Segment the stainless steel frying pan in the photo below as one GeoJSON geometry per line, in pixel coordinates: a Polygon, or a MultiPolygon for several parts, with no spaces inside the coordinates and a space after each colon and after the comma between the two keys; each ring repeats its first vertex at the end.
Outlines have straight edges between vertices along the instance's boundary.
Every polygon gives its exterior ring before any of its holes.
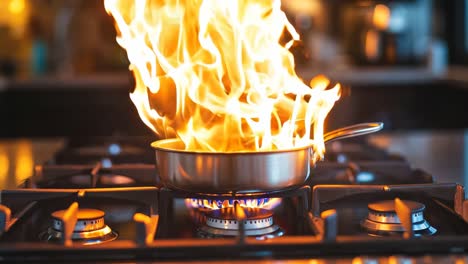
{"type": "MultiPolygon", "coordinates": [[[[197,193],[220,193],[243,192],[241,193],[272,191],[302,185],[309,176],[311,157],[313,153],[312,146],[282,150],[234,153],[185,151],[183,142],[178,139],[165,139],[156,141],[151,144],[156,153],[156,161],[162,183],[167,187],[197,193]]],[[[377,132],[383,128],[383,123],[362,123],[335,130],[324,135],[325,142],[377,132]]]]}

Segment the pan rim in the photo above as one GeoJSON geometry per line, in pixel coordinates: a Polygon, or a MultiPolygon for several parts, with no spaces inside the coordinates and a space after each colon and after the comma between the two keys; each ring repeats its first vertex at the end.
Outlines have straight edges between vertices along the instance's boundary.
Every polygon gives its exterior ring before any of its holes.
{"type": "Polygon", "coordinates": [[[171,138],[167,139],[157,140],[151,143],[151,147],[157,151],[161,151],[175,153],[191,154],[202,155],[224,155],[222,156],[245,155],[278,154],[291,152],[295,152],[304,150],[308,150],[313,151],[313,140],[310,140],[310,144],[303,146],[293,148],[273,150],[246,151],[221,152],[199,151],[190,150],[186,150],[178,148],[171,148],[163,145],[174,144],[183,144],[182,140],[175,138],[171,138]]]}

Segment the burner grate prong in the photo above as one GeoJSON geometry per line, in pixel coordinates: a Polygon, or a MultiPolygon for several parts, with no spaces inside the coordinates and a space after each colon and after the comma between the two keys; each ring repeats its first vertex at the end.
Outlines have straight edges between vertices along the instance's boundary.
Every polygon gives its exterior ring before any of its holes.
{"type": "Polygon", "coordinates": [[[405,230],[404,233],[404,238],[408,239],[413,237],[414,236],[413,227],[413,216],[412,218],[413,213],[410,207],[406,205],[404,201],[400,200],[399,198],[395,198],[395,210],[397,215],[401,222],[405,230]]]}
{"type": "Polygon", "coordinates": [[[322,240],[327,241],[335,241],[337,236],[338,231],[337,230],[337,214],[336,210],[332,209],[328,210],[321,213],[321,218],[323,221],[323,227],[322,240]]]}
{"type": "Polygon", "coordinates": [[[462,212],[463,219],[466,220],[464,221],[468,223],[468,200],[464,200],[463,205],[463,212],[462,210],[463,214],[462,212]]]}
{"type": "Polygon", "coordinates": [[[144,246],[147,246],[153,242],[155,237],[158,225],[159,219],[159,215],[154,215],[148,216],[144,214],[140,213],[136,213],[133,217],[134,221],[137,223],[136,228],[136,235],[137,233],[136,240],[137,244],[144,246]]]}
{"type": "Polygon", "coordinates": [[[96,188],[99,178],[99,173],[102,167],[102,163],[100,162],[98,162],[92,169],[90,173],[90,183],[92,188],[96,188]]]}
{"type": "Polygon", "coordinates": [[[235,213],[236,219],[238,223],[238,241],[241,245],[242,244],[245,242],[245,224],[244,220],[247,218],[244,209],[243,209],[238,201],[235,201],[234,204],[235,213]]]}
{"type": "Polygon", "coordinates": [[[8,231],[10,225],[11,217],[11,209],[6,206],[0,204],[0,235],[7,231],[8,231]]]}
{"type": "Polygon", "coordinates": [[[76,225],[78,218],[78,211],[79,205],[77,202],[73,202],[65,211],[63,215],[59,215],[55,216],[62,222],[63,237],[62,235],[62,243],[66,246],[71,246],[72,244],[72,235],[76,225]]]}

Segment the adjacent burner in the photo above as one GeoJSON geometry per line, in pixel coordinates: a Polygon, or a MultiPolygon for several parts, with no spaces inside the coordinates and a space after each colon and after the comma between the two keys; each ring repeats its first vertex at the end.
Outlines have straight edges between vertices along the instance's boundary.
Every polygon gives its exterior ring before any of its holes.
{"type": "MultiPolygon", "coordinates": [[[[77,220],[72,236],[72,240],[86,245],[103,243],[106,242],[111,241],[117,238],[117,234],[110,229],[110,227],[105,224],[104,219],[105,212],[94,209],[82,209],[78,209],[77,220]]],[[[63,223],[60,219],[67,210],[60,210],[52,213],[52,225],[41,237],[47,241],[60,241],[63,234],[63,223]]]]}
{"type": "MultiPolygon", "coordinates": [[[[135,183],[135,180],[130,177],[124,175],[112,174],[108,173],[108,174],[95,175],[98,177],[97,184],[101,185],[105,185],[114,187],[121,186],[130,186],[135,183]]],[[[92,175],[88,174],[78,174],[70,177],[68,182],[65,181],[65,184],[73,183],[79,186],[84,186],[97,187],[92,185],[92,178],[91,180],[92,175]]]]}
{"type": "MultiPolygon", "coordinates": [[[[361,222],[361,225],[372,235],[384,236],[393,235],[401,235],[405,230],[395,210],[395,200],[386,200],[368,204],[368,218],[361,222]]],[[[428,223],[424,218],[423,213],[426,205],[413,201],[409,201],[407,200],[402,202],[411,209],[412,214],[413,230],[415,236],[433,235],[437,230],[428,223]]]]}
{"type": "MultiPolygon", "coordinates": [[[[199,235],[202,237],[218,237],[235,236],[239,235],[239,224],[236,218],[235,209],[232,207],[229,207],[211,211],[207,213],[206,224],[199,229],[199,235]]],[[[285,233],[283,231],[279,226],[274,224],[273,217],[273,213],[269,210],[258,208],[243,208],[246,216],[246,220],[243,220],[246,236],[253,236],[260,239],[265,238],[271,238],[281,236],[285,233]]]]}

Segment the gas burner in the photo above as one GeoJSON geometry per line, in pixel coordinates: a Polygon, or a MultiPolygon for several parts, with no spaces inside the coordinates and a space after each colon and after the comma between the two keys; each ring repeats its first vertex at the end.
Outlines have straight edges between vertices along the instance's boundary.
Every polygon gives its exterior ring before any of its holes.
{"type": "Polygon", "coordinates": [[[242,199],[243,198],[237,199],[228,199],[230,200],[222,199],[208,199],[186,198],[185,203],[188,208],[197,209],[204,211],[209,211],[216,210],[221,208],[230,207],[234,207],[234,203],[237,202],[241,207],[248,208],[260,208],[269,210],[273,209],[281,203],[281,198],[266,198],[246,199],[248,198],[242,199]]]}
{"type": "MultiPolygon", "coordinates": [[[[395,200],[386,200],[368,204],[368,218],[361,222],[361,225],[368,231],[370,235],[383,236],[399,235],[403,234],[405,230],[396,212],[395,204],[395,200]]],[[[411,214],[413,226],[413,231],[415,236],[424,236],[433,235],[437,230],[428,223],[424,218],[423,213],[425,209],[425,205],[418,202],[406,200],[404,204],[411,210],[411,214]]]]}
{"type": "MultiPolygon", "coordinates": [[[[114,240],[117,238],[117,233],[111,230],[111,228],[105,224],[104,219],[105,214],[103,211],[94,209],[84,209],[78,209],[77,216],[77,221],[72,234],[72,240],[85,245],[98,244],[114,240]]],[[[63,225],[62,218],[66,211],[67,210],[60,210],[52,213],[52,226],[45,232],[41,236],[42,239],[48,241],[61,241],[63,234],[63,225]]]]}
{"type": "MultiPolygon", "coordinates": [[[[237,219],[234,207],[227,207],[208,212],[205,225],[199,229],[199,236],[211,238],[214,237],[220,237],[239,236],[239,221],[237,219]]],[[[283,235],[284,231],[279,226],[274,224],[272,211],[260,208],[243,208],[245,215],[245,219],[243,220],[245,233],[246,236],[252,236],[261,239],[278,237],[283,235]]]]}

